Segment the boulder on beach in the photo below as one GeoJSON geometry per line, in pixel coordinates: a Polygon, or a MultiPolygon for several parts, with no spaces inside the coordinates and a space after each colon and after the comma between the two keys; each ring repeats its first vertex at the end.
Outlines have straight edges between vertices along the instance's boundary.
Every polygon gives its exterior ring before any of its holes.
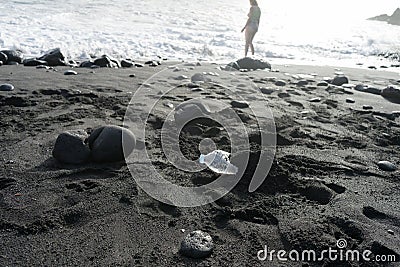
{"type": "Polygon", "coordinates": [[[124,155],[129,156],[135,147],[136,143],[136,139],[133,133],[129,130],[125,128],[111,125],[106,125],[108,126],[103,126],[96,129],[92,132],[88,139],[89,146],[91,150],[91,157],[93,161],[100,162],[112,162],[121,161],[125,159],[124,155]]]}
{"type": "Polygon", "coordinates": [[[384,89],[383,89],[381,93],[382,97],[383,97],[388,100],[394,103],[400,103],[400,89],[393,86],[389,86],[384,89]]]}
{"type": "Polygon", "coordinates": [[[57,139],[52,152],[53,157],[60,162],[68,164],[81,164],[85,162],[89,159],[90,155],[90,149],[85,143],[86,138],[88,137],[87,133],[83,130],[75,130],[71,131],[67,131],[60,134],[57,139]]]}
{"type": "Polygon", "coordinates": [[[49,51],[45,54],[42,56],[37,59],[39,60],[48,62],[47,63],[47,65],[52,66],[64,66],[66,65],[64,56],[59,48],[57,48],[49,51]]]}
{"type": "Polygon", "coordinates": [[[250,70],[267,69],[271,69],[271,67],[270,63],[260,59],[256,59],[248,57],[246,57],[233,62],[228,64],[227,67],[228,68],[232,68],[238,70],[250,70]]]}
{"type": "Polygon", "coordinates": [[[2,63],[7,64],[11,64],[13,62],[19,63],[19,64],[23,62],[23,53],[21,51],[15,50],[2,50],[0,52],[6,55],[7,57],[7,61],[2,63]]]}

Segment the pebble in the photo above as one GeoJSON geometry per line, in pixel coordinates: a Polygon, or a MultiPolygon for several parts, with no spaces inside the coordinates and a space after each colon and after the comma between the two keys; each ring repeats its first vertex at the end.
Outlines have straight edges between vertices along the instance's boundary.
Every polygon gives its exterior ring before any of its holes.
{"type": "Polygon", "coordinates": [[[325,81],[321,81],[323,82],[320,82],[316,85],[322,87],[330,85],[325,81]]]}
{"type": "Polygon", "coordinates": [[[309,84],[310,83],[306,80],[301,80],[297,82],[297,86],[305,86],[309,84]]]}
{"type": "Polygon", "coordinates": [[[88,139],[89,146],[91,149],[91,156],[94,161],[99,162],[112,162],[121,161],[125,158],[124,154],[127,156],[131,154],[134,148],[136,143],[136,139],[133,133],[129,130],[125,128],[111,125],[107,125],[96,129],[92,132],[88,139]]]}
{"type": "Polygon", "coordinates": [[[191,232],[187,235],[181,243],[180,252],[182,255],[193,258],[204,258],[210,256],[214,248],[214,244],[211,236],[207,233],[200,230],[191,232]]]}
{"type": "Polygon", "coordinates": [[[68,70],[64,72],[64,75],[77,75],[78,73],[76,71],[70,70],[68,70]]]}
{"type": "Polygon", "coordinates": [[[260,90],[263,94],[272,94],[275,90],[271,88],[261,87],[260,90]]]}
{"type": "Polygon", "coordinates": [[[286,82],[282,80],[279,80],[275,82],[275,85],[278,86],[286,86],[286,82]]]}
{"type": "Polygon", "coordinates": [[[334,78],[331,83],[334,85],[338,86],[342,86],[344,84],[348,84],[349,82],[348,78],[346,76],[342,75],[339,75],[335,77],[334,78]]]}
{"type": "Polygon", "coordinates": [[[144,65],[140,63],[135,63],[135,67],[141,68],[145,66],[144,65]]]}
{"type": "Polygon", "coordinates": [[[388,161],[381,161],[377,164],[378,166],[381,170],[386,171],[392,172],[397,170],[397,166],[392,163],[388,161]]]}
{"type": "Polygon", "coordinates": [[[388,233],[392,235],[394,235],[395,234],[393,230],[390,229],[386,231],[388,232],[388,233]]]}
{"type": "Polygon", "coordinates": [[[11,84],[1,84],[0,87],[0,91],[12,91],[14,90],[14,86],[11,84]]]}
{"type": "Polygon", "coordinates": [[[243,101],[239,101],[233,100],[231,103],[232,107],[237,108],[248,108],[249,106],[249,104],[248,103],[243,101]]]}
{"type": "Polygon", "coordinates": [[[89,159],[90,155],[90,150],[85,143],[85,139],[88,137],[87,133],[83,130],[75,130],[73,131],[67,131],[60,134],[57,139],[52,152],[53,157],[59,161],[63,163],[72,164],[80,164],[85,162],[89,159]]]}
{"type": "Polygon", "coordinates": [[[371,110],[374,108],[372,106],[368,105],[363,105],[363,109],[366,110],[371,110]]]}
{"type": "Polygon", "coordinates": [[[136,75],[134,74],[130,74],[129,77],[132,78],[136,77],[136,75]]]}
{"type": "Polygon", "coordinates": [[[347,98],[346,101],[346,103],[355,103],[355,100],[351,98],[347,98]]]}
{"type": "Polygon", "coordinates": [[[314,103],[321,102],[321,98],[316,97],[318,98],[313,98],[308,101],[314,103]]]}

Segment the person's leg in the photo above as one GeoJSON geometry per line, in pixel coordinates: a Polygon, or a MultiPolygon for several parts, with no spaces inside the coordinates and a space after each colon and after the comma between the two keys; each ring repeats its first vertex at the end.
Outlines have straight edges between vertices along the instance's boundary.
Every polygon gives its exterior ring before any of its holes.
{"type": "Polygon", "coordinates": [[[247,57],[248,52],[250,44],[250,41],[251,33],[249,28],[251,27],[246,27],[245,32],[245,57],[247,57]]]}
{"type": "Polygon", "coordinates": [[[253,42],[254,37],[257,32],[256,30],[254,31],[253,31],[250,37],[250,47],[252,55],[256,54],[255,53],[253,42]]]}
{"type": "Polygon", "coordinates": [[[250,47],[252,55],[254,55],[254,47],[252,43],[252,42],[257,31],[255,28],[250,25],[249,25],[246,27],[245,34],[246,43],[245,48],[245,56],[247,57],[249,47],[250,47]]]}

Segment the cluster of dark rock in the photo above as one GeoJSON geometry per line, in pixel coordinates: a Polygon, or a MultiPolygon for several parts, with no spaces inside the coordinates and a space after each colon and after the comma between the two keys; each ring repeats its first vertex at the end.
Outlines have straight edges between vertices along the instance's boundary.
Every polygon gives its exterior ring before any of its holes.
{"type": "Polygon", "coordinates": [[[367,20],[383,21],[393,25],[399,25],[400,27],[400,8],[397,8],[391,16],[384,14],[370,18],[367,20]]]}
{"type": "Polygon", "coordinates": [[[89,161],[100,162],[115,162],[124,160],[125,155],[129,155],[133,150],[136,144],[136,140],[134,134],[129,130],[118,126],[109,125],[96,128],[89,136],[85,130],[79,130],[67,131],[60,134],[57,139],[52,152],[53,157],[62,163],[71,164],[81,164],[89,161]]]}
{"type": "Polygon", "coordinates": [[[36,58],[24,58],[24,54],[18,50],[4,50],[0,51],[0,65],[15,65],[22,64],[25,66],[46,66],[50,67],[61,66],[80,67],[91,68],[103,68],[101,67],[117,68],[144,67],[144,65],[148,65],[151,67],[155,67],[161,65],[161,60],[153,60],[145,62],[145,64],[137,63],[131,59],[124,59],[120,61],[110,56],[106,55],[86,61],[82,62],[77,62],[73,60],[67,60],[59,48],[55,48],[57,49],[53,49],[41,56],[36,58]]]}

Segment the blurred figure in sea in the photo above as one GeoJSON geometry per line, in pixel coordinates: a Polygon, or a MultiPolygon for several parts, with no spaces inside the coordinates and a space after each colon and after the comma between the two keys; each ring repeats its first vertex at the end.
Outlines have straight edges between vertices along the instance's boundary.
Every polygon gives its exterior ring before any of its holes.
{"type": "Polygon", "coordinates": [[[253,42],[254,37],[258,30],[261,15],[261,11],[256,0],[250,0],[250,3],[251,7],[248,15],[248,19],[245,26],[243,28],[241,32],[245,31],[245,56],[246,58],[248,53],[249,47],[250,47],[252,55],[254,55],[254,46],[252,42],[253,42]]]}

